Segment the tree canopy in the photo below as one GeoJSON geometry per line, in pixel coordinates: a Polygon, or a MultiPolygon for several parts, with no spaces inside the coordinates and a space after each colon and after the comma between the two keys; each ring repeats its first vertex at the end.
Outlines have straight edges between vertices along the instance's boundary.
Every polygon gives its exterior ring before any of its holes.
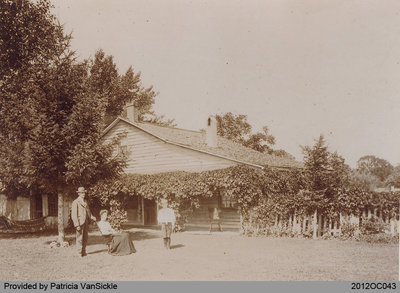
{"type": "Polygon", "coordinates": [[[139,113],[138,117],[139,121],[150,122],[165,126],[175,126],[174,119],[167,119],[162,115],[158,115],[151,109],[155,102],[155,97],[159,94],[153,90],[153,86],[145,87],[142,84],[140,72],[135,73],[131,65],[123,75],[119,74],[117,66],[114,62],[112,55],[107,55],[100,49],[95,54],[94,58],[88,61],[90,74],[89,75],[89,83],[91,91],[103,98],[107,96],[107,100],[106,111],[104,119],[104,126],[108,126],[112,121],[124,112],[125,105],[129,102],[133,102],[139,113]]]}
{"type": "Polygon", "coordinates": [[[62,241],[63,235],[63,220],[62,207],[64,195],[79,185],[88,186],[95,183],[98,179],[117,176],[122,170],[124,163],[123,158],[112,156],[114,141],[108,144],[101,143],[101,135],[103,128],[103,121],[107,114],[113,111],[113,96],[103,94],[100,85],[93,87],[93,80],[88,75],[90,63],[76,61],[75,54],[70,48],[71,36],[63,33],[63,29],[51,12],[49,1],[39,0],[34,2],[24,1],[3,1],[0,10],[2,24],[0,92],[0,173],[0,180],[4,188],[4,193],[10,197],[26,194],[35,186],[45,192],[58,194],[59,204],[59,229],[62,241]]]}
{"type": "Polygon", "coordinates": [[[238,115],[235,115],[229,112],[222,115],[216,115],[217,125],[217,131],[218,135],[219,135],[235,142],[242,143],[245,141],[245,137],[251,132],[251,125],[247,121],[247,116],[242,114],[238,115]]]}
{"type": "Polygon", "coordinates": [[[394,167],[387,161],[385,160],[372,155],[368,155],[360,158],[357,162],[357,171],[364,174],[370,174],[377,177],[381,182],[384,182],[392,172],[394,167]]]}
{"type": "Polygon", "coordinates": [[[349,187],[351,170],[349,166],[345,164],[345,160],[335,152],[333,153],[329,152],[323,135],[320,135],[313,146],[308,146],[302,147],[304,156],[305,176],[307,185],[308,185],[307,189],[310,193],[311,197],[315,203],[317,208],[327,207],[327,204],[334,201],[338,198],[342,191],[349,187]]]}
{"type": "MultiPolygon", "coordinates": [[[[70,36],[63,33],[62,27],[51,13],[49,1],[42,0],[36,2],[20,1],[5,1],[1,8],[2,20],[7,28],[7,34],[11,36],[20,36],[20,43],[17,39],[9,50],[3,51],[0,67],[2,67],[0,101],[1,110],[0,133],[1,142],[0,153],[0,178],[8,194],[28,189],[33,183],[54,191],[57,186],[71,184],[88,184],[98,176],[104,176],[106,171],[112,172],[113,167],[119,165],[110,157],[111,151],[110,146],[99,144],[101,130],[101,121],[110,108],[112,96],[97,94],[102,90],[92,91],[87,73],[89,68],[87,62],[77,62],[70,48],[70,36]]],[[[10,42],[7,38],[2,40],[2,44],[10,42]]]]}
{"type": "Polygon", "coordinates": [[[393,186],[399,188],[400,186],[400,165],[397,165],[393,170],[392,172],[387,178],[385,182],[387,186],[393,186]]]}
{"type": "Polygon", "coordinates": [[[242,114],[236,115],[228,111],[227,113],[219,115],[220,114],[215,115],[217,122],[217,133],[221,136],[255,150],[263,153],[272,154],[284,157],[284,156],[293,157],[284,150],[276,150],[276,151],[272,148],[275,143],[275,137],[269,133],[269,128],[263,125],[262,132],[252,133],[252,127],[247,120],[247,116],[242,114]]]}

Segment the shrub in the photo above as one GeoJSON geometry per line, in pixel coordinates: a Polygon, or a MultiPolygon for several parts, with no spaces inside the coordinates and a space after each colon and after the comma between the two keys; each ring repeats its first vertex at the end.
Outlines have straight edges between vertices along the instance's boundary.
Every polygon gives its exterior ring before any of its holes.
{"type": "Polygon", "coordinates": [[[337,238],[335,236],[330,234],[331,233],[326,233],[322,235],[321,239],[325,240],[329,240],[337,238]]]}
{"type": "Polygon", "coordinates": [[[384,233],[379,233],[375,234],[361,234],[359,239],[360,241],[364,241],[370,243],[384,243],[397,244],[399,241],[398,235],[394,236],[384,233]]]}
{"type": "Polygon", "coordinates": [[[304,231],[302,232],[302,236],[306,238],[313,238],[313,230],[312,228],[307,231],[304,231]]]}
{"type": "Polygon", "coordinates": [[[366,218],[362,218],[362,222],[360,226],[360,230],[361,234],[366,235],[377,234],[384,233],[386,228],[386,223],[381,219],[374,216],[372,216],[372,217],[368,219],[366,218]]]}
{"type": "Polygon", "coordinates": [[[349,223],[347,222],[343,224],[341,228],[341,238],[342,238],[346,239],[354,237],[356,234],[357,229],[358,231],[358,225],[353,223],[349,223]]]}

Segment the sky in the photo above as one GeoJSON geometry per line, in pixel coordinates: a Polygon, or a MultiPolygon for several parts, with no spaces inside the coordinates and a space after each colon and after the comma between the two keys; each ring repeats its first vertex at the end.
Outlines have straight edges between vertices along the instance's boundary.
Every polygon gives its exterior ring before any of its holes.
{"type": "Polygon", "coordinates": [[[301,146],[313,145],[320,134],[324,135],[330,152],[336,151],[354,168],[358,159],[365,155],[373,155],[388,160],[393,166],[400,163],[400,1],[382,0],[328,0],[262,0],[214,0],[210,1],[192,0],[51,0],[55,14],[73,36],[72,47],[81,59],[92,57],[100,47],[108,55],[112,55],[122,75],[131,64],[136,72],[141,72],[144,87],[153,85],[158,94],[154,108],[157,113],[174,119],[180,128],[198,130],[205,127],[208,116],[228,112],[247,115],[254,132],[261,131],[263,125],[267,125],[276,139],[275,149],[283,149],[302,161],[301,146]]]}

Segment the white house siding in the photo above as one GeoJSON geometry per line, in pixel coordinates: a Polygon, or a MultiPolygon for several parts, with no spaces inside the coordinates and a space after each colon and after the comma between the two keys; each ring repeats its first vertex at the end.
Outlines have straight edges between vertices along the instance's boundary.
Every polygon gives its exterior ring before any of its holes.
{"type": "Polygon", "coordinates": [[[21,221],[22,220],[26,220],[30,219],[30,199],[25,197],[17,197],[17,199],[16,200],[12,200],[8,199],[5,195],[0,195],[0,215],[4,216],[9,217],[13,220],[21,221]]]}
{"type": "Polygon", "coordinates": [[[126,134],[121,141],[121,146],[126,146],[126,150],[128,154],[127,166],[125,170],[126,173],[151,174],[166,172],[177,171],[199,172],[225,168],[238,164],[236,162],[181,147],[167,143],[123,121],[119,121],[104,137],[105,142],[109,141],[119,134],[125,133],[126,134]]]}

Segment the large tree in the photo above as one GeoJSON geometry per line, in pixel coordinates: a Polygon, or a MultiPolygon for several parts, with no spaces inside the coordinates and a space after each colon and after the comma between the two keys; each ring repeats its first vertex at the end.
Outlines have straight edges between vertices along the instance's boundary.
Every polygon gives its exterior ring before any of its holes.
{"type": "Polygon", "coordinates": [[[90,68],[89,82],[91,90],[101,97],[107,97],[106,114],[104,118],[104,126],[108,125],[117,117],[123,114],[125,105],[129,102],[133,102],[138,111],[138,119],[142,122],[149,122],[165,126],[175,126],[173,119],[165,119],[164,115],[158,116],[152,109],[156,97],[158,93],[154,91],[153,86],[144,87],[141,80],[141,72],[135,73],[131,65],[125,73],[126,74],[120,75],[117,67],[113,60],[113,56],[105,54],[103,50],[98,50],[95,54],[94,58],[88,61],[90,68]]]}
{"type": "Polygon", "coordinates": [[[222,115],[216,115],[217,125],[217,134],[228,139],[242,144],[245,140],[247,135],[251,133],[251,125],[247,121],[247,116],[242,114],[238,115],[234,115],[233,113],[229,112],[222,115]]]}
{"type": "Polygon", "coordinates": [[[16,196],[30,190],[33,185],[37,186],[44,192],[57,192],[59,207],[59,242],[64,239],[63,213],[64,195],[79,185],[88,186],[95,183],[98,179],[119,175],[123,165],[123,158],[112,157],[113,142],[103,145],[100,140],[103,127],[103,122],[109,108],[111,96],[101,95],[99,90],[94,90],[88,77],[89,66],[87,62],[79,63],[75,60],[74,54],[70,49],[70,35],[65,35],[62,28],[50,10],[50,3],[46,0],[16,2],[3,0],[0,9],[1,29],[0,85],[0,179],[8,196],[16,196]]]}
{"type": "Polygon", "coordinates": [[[276,144],[275,143],[275,137],[269,134],[269,130],[267,126],[263,126],[263,132],[259,132],[255,134],[251,134],[243,143],[244,146],[248,147],[263,153],[267,153],[272,154],[273,152],[272,145],[276,144]]]}
{"type": "Polygon", "coordinates": [[[393,186],[399,188],[400,186],[400,165],[397,165],[393,170],[392,172],[387,178],[385,182],[387,186],[393,186]]]}
{"type": "MultiPolygon", "coordinates": [[[[216,115],[217,125],[217,133],[221,136],[236,142],[260,152],[271,154],[274,152],[272,147],[275,143],[275,137],[269,134],[269,130],[267,126],[263,126],[263,132],[251,133],[252,129],[251,125],[247,122],[247,116],[242,114],[236,115],[230,112],[228,112],[222,115],[216,115]]],[[[289,155],[282,150],[281,150],[276,154],[282,156],[289,155]]]]}
{"type": "Polygon", "coordinates": [[[304,164],[307,171],[308,176],[308,180],[311,190],[316,191],[320,191],[324,192],[329,186],[328,180],[330,171],[330,163],[329,158],[330,154],[326,145],[323,135],[320,136],[313,146],[306,146],[302,147],[303,152],[304,156],[304,164]]]}
{"type": "Polygon", "coordinates": [[[394,167],[387,161],[381,158],[372,155],[368,155],[360,158],[357,162],[357,171],[364,174],[370,174],[377,177],[382,182],[384,182],[392,172],[394,167]]]}
{"type": "Polygon", "coordinates": [[[334,202],[342,190],[349,186],[350,180],[350,167],[345,164],[345,160],[335,152],[333,153],[329,152],[323,135],[320,135],[313,146],[308,146],[302,147],[304,158],[305,176],[309,191],[311,191],[312,196],[312,200],[315,204],[317,209],[320,208],[325,207],[334,202]]]}
{"type": "Polygon", "coordinates": [[[44,70],[52,65],[55,56],[60,56],[65,50],[65,44],[69,40],[63,35],[61,26],[57,25],[53,16],[48,12],[51,5],[46,1],[39,1],[35,4],[28,1],[2,1],[0,7],[0,132],[0,179],[7,195],[14,197],[27,191],[27,187],[32,185],[37,174],[31,164],[31,154],[29,141],[31,134],[38,126],[41,116],[35,112],[39,105],[33,97],[40,89],[38,82],[44,74],[44,70]]]}

